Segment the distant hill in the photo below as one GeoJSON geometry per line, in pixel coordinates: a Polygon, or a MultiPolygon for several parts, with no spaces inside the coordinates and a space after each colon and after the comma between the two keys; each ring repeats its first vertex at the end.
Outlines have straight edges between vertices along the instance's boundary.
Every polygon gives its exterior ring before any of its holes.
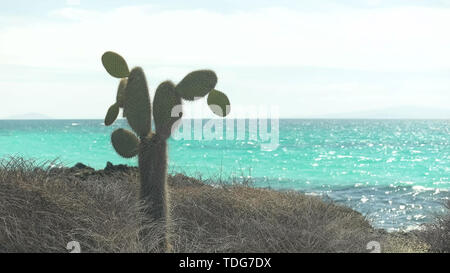
{"type": "Polygon", "coordinates": [[[325,118],[348,119],[450,119],[450,109],[439,109],[422,107],[408,106],[403,106],[401,107],[394,107],[381,109],[377,109],[357,112],[341,113],[329,114],[311,117],[314,118],[325,118]]]}
{"type": "Polygon", "coordinates": [[[8,116],[1,119],[15,119],[13,120],[20,119],[26,120],[35,119],[51,119],[53,118],[46,115],[38,113],[25,113],[27,114],[16,115],[8,116]]]}

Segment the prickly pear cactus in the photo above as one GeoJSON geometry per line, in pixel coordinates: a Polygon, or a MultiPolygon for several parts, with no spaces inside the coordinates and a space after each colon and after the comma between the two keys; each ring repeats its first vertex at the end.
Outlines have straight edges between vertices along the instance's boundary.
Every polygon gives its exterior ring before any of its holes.
{"type": "Polygon", "coordinates": [[[192,101],[208,95],[207,102],[213,113],[221,117],[228,115],[230,111],[230,102],[225,94],[214,89],[217,83],[217,75],[211,70],[199,70],[188,73],[177,85],[170,81],[162,82],[156,90],[152,107],[146,78],[142,68],[136,67],[130,71],[124,58],[115,52],[109,51],[104,53],[101,59],[106,71],[112,76],[120,79],[116,97],[116,102],[109,107],[104,122],[106,126],[112,125],[119,115],[120,108],[123,112],[123,115],[134,132],[121,128],[114,131],[111,136],[112,145],[117,153],[124,158],[130,158],[138,156],[141,188],[141,197],[146,205],[146,213],[156,221],[162,221],[166,228],[166,239],[162,246],[166,251],[170,251],[170,231],[169,198],[167,188],[167,166],[168,162],[167,149],[167,141],[182,116],[182,99],[192,101]],[[152,113],[155,124],[155,132],[151,131],[152,113]]]}

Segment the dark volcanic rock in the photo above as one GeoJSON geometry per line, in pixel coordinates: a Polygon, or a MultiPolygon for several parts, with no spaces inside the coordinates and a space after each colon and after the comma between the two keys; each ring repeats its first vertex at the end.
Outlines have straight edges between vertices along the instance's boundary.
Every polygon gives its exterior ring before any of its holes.
{"type": "MultiPolygon", "coordinates": [[[[87,180],[92,179],[96,180],[111,177],[124,177],[127,179],[138,179],[139,175],[139,171],[138,167],[130,166],[123,164],[114,165],[114,164],[108,161],[104,169],[95,170],[95,169],[82,163],[78,163],[71,167],[67,167],[53,168],[48,171],[48,174],[54,176],[60,176],[64,177],[68,179],[76,179],[87,180]]],[[[170,186],[180,187],[183,186],[205,186],[205,183],[198,179],[186,176],[186,175],[177,173],[179,174],[168,174],[167,179],[170,186]]]]}
{"type": "Polygon", "coordinates": [[[105,168],[104,169],[105,172],[127,172],[131,171],[136,168],[130,167],[128,166],[123,164],[115,165],[108,161],[105,168]]]}
{"type": "MultiPolygon", "coordinates": [[[[78,163],[71,167],[56,168],[51,170],[50,174],[54,175],[63,176],[70,178],[74,178],[83,180],[94,179],[99,179],[107,177],[129,177],[138,177],[139,173],[139,169],[136,167],[123,164],[114,165],[114,164],[108,161],[104,169],[95,170],[95,169],[82,163],[78,163]]],[[[170,186],[205,186],[205,184],[199,180],[195,178],[189,177],[183,174],[167,174],[168,182],[170,186]]]]}
{"type": "Polygon", "coordinates": [[[82,163],[78,163],[76,164],[70,169],[75,170],[90,170],[94,171],[94,169],[82,163]]]}

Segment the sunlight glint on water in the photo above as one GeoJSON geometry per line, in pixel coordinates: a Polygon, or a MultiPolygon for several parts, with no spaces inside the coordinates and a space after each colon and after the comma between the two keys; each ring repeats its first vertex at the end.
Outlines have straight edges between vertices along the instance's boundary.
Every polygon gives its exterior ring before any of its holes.
{"type": "MultiPolygon", "coordinates": [[[[450,120],[425,121],[391,120],[280,120],[280,147],[274,151],[261,151],[259,142],[246,140],[220,141],[171,140],[169,146],[170,160],[169,167],[172,172],[182,172],[193,176],[230,178],[251,174],[256,186],[299,190],[315,195],[327,197],[352,207],[367,215],[376,226],[391,229],[410,228],[431,220],[431,213],[442,209],[441,201],[449,198],[450,180],[450,120]]],[[[105,127],[102,120],[53,120],[49,121],[0,121],[0,158],[15,155],[43,160],[58,159],[68,167],[80,161],[96,168],[103,168],[107,161],[136,165],[137,161],[122,159],[115,153],[110,143],[110,133],[117,127],[128,127],[122,119],[111,127],[105,127]]]]}

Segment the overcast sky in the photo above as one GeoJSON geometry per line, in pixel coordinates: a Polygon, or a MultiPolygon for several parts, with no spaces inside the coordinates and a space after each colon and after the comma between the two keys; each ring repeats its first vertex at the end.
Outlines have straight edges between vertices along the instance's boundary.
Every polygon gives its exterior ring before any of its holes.
{"type": "MultiPolygon", "coordinates": [[[[418,107],[433,109],[450,109],[450,0],[409,0],[269,1],[265,0],[189,1],[121,1],[117,0],[87,1],[31,1],[17,0],[13,1],[1,1],[0,20],[0,118],[24,113],[37,112],[56,118],[103,118],[110,104],[114,102],[118,81],[105,72],[99,60],[104,51],[113,50],[124,56],[130,67],[142,66],[147,75],[151,94],[162,80],[170,79],[177,82],[189,71],[204,68],[214,69],[219,77],[217,88],[229,95],[232,105],[278,105],[282,117],[308,117],[347,112],[359,112],[376,109],[418,107]]],[[[188,111],[194,107],[204,109],[206,103],[202,101],[188,106],[188,111]]]]}

